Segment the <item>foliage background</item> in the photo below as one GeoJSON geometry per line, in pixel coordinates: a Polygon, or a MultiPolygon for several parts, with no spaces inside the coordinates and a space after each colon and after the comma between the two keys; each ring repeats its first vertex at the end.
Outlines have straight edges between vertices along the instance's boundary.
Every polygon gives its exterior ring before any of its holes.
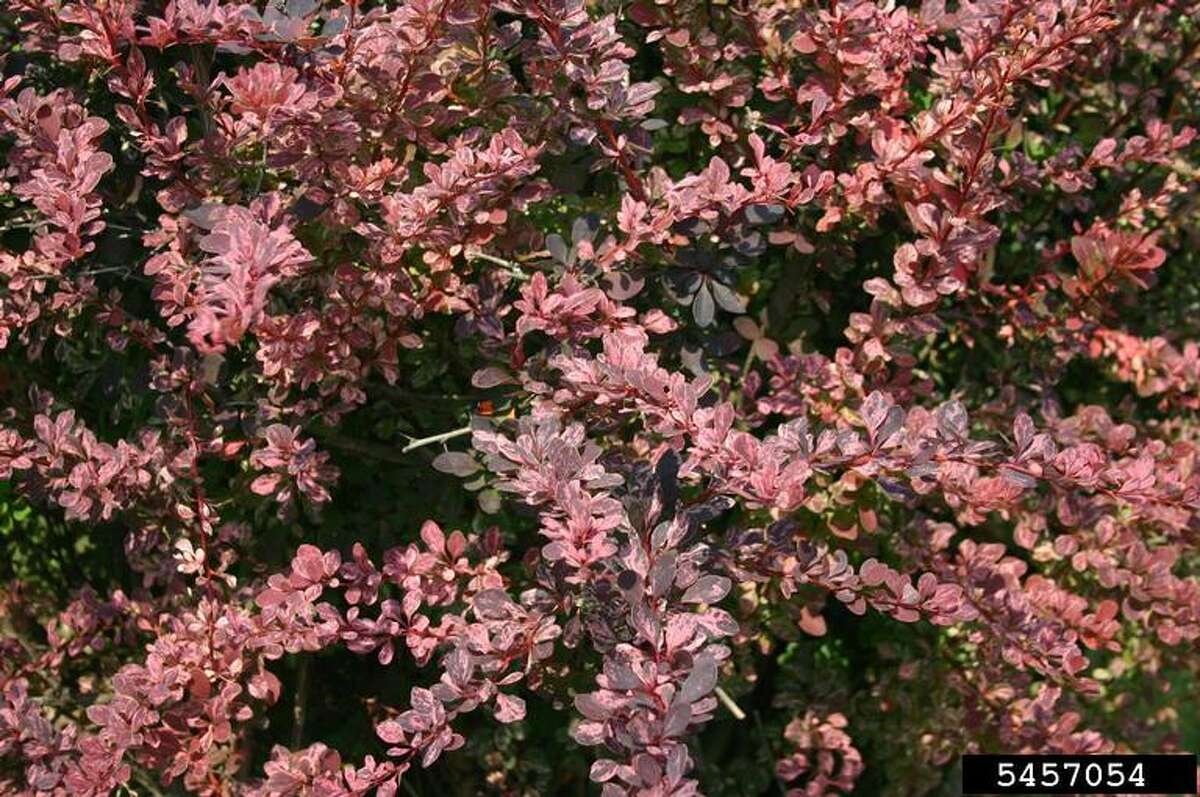
{"type": "MultiPolygon", "coordinates": [[[[452,157],[443,143],[477,125],[489,133],[536,106],[526,131],[545,190],[485,233],[453,220],[451,240],[421,240],[389,264],[359,224],[382,223],[377,199],[339,217],[325,184],[267,150],[271,139],[233,130],[224,76],[260,61],[296,65],[312,86],[329,78],[306,61],[340,34],[319,33],[350,6],[288,4],[310,35],[255,54],[219,45],[255,33],[210,31],[193,43],[139,49],[156,84],[149,113],[159,126],[178,114],[186,120],[186,157],[156,174],[147,171],[146,137],[132,134],[109,79],[129,62],[129,39],[114,59],[64,56],[63,43],[88,40],[87,14],[145,18],[166,14],[163,3],[17,1],[0,11],[5,74],[45,95],[61,87],[111,126],[98,143],[115,161],[95,190],[104,226],[89,237],[95,249],[46,267],[68,296],[54,309],[46,292],[41,317],[12,321],[0,364],[7,426],[25,429],[36,412],[29,389],[45,390],[104,441],[131,440],[150,427],[177,444],[176,409],[153,383],[170,355],[198,374],[210,369],[206,433],[248,445],[232,457],[204,455],[190,478],[204,485],[221,519],[247,530],[230,570],[244,586],[286,570],[301,543],[346,552],[355,541],[374,554],[415,540],[422,520],[481,534],[495,526],[514,555],[506,570],[515,583],[534,583],[520,559],[541,546],[538,512],[501,492],[485,471],[462,478],[433,466],[441,452],[470,450],[466,436],[410,447],[484,417],[502,423],[530,411],[532,392],[511,384],[478,388],[480,367],[520,368],[559,343],[544,331],[514,339],[512,303],[531,274],[589,273],[560,255],[582,233],[623,238],[617,215],[630,191],[626,161],[659,196],[718,156],[741,169],[750,163],[748,135],[758,131],[782,160],[782,139],[809,125],[795,88],[856,62],[787,39],[756,50],[745,31],[819,28],[818,14],[870,6],[863,19],[891,18],[895,4],[749,2],[588,3],[587,17],[614,16],[630,84],[656,83],[652,112],[611,114],[636,144],[614,154],[597,139],[581,143],[569,130],[596,126],[578,85],[538,91],[530,49],[539,29],[528,9],[490,3],[484,13],[497,30],[514,23],[520,40],[494,53],[495,84],[460,69],[455,99],[431,94],[432,104],[467,106],[423,130],[384,126],[387,146],[344,156],[362,166],[383,155],[411,161],[410,178],[388,188],[399,193],[421,183],[419,165],[452,157]],[[163,247],[143,236],[188,212],[177,191],[181,174],[194,178],[205,201],[239,206],[275,191],[287,198],[295,236],[325,272],[272,290],[268,311],[281,317],[320,305],[328,275],[343,264],[408,272],[420,307],[382,334],[416,336],[388,368],[365,368],[342,381],[362,389],[361,401],[264,377],[254,332],[226,347],[207,347],[191,327],[166,325],[146,265],[163,247]],[[341,475],[322,481],[331,498],[281,504],[249,489],[262,430],[273,417],[299,426],[341,475]],[[207,107],[188,92],[178,64],[192,61],[214,82],[207,107]],[[792,94],[763,88],[777,63],[793,76],[792,94]],[[733,49],[711,65],[707,35],[733,49]],[[139,322],[156,334],[153,346],[133,344],[139,322]],[[681,66],[689,61],[708,75],[694,84],[681,66]],[[110,291],[127,319],[111,320],[110,291]],[[728,74],[739,91],[712,88],[728,74]]],[[[1007,437],[1016,407],[1065,418],[1096,404],[1144,437],[1192,444],[1199,380],[1186,346],[1200,334],[1195,144],[1185,143],[1160,158],[1104,169],[1084,191],[1065,189],[1058,159],[1078,160],[1104,140],[1142,134],[1153,117],[1179,131],[1197,120],[1196,7],[1183,1],[1098,3],[1112,25],[1086,35],[1072,61],[1012,90],[982,141],[995,159],[979,183],[1008,195],[994,210],[964,213],[964,225],[995,225],[996,241],[969,263],[967,284],[924,307],[893,307],[896,317],[930,311],[944,326],[897,342],[911,350],[911,363],[863,369],[886,390],[899,369],[928,386],[903,405],[962,399],[984,434],[1007,437]],[[1041,275],[1079,279],[1068,241],[1091,234],[1098,219],[1166,253],[1150,279],[1103,296],[1099,309],[1064,288],[1033,296],[1041,275]],[[1162,365],[1165,386],[1149,386],[1147,354],[1133,364],[1070,339],[1071,320],[1169,344],[1191,363],[1162,365]],[[1156,198],[1169,174],[1179,183],[1145,219],[1119,215],[1134,188],[1156,198]],[[1006,184],[1000,162],[1031,164],[1029,183],[1006,184]],[[1029,305],[1008,316],[1005,303],[1024,289],[1029,305]]],[[[953,794],[962,750],[1005,750],[1012,740],[979,719],[952,674],[978,665],[969,624],[902,623],[880,612],[855,615],[838,600],[815,599],[824,632],[811,634],[797,625],[798,606],[759,586],[726,600],[746,629],[720,681],[746,716],[739,720],[722,706],[691,741],[696,776],[707,794],[782,794],[776,763],[793,751],[783,730],[797,716],[842,714],[866,765],[855,794],[953,794]]],[[[894,275],[897,248],[917,238],[904,205],[918,190],[891,185],[877,206],[847,207],[847,181],[763,228],[804,231],[814,246],[752,240],[744,209],[726,213],[738,229],[707,238],[677,223],[685,242],[648,242],[634,259],[593,268],[645,277],[646,288],[628,303],[641,312],[661,307],[675,328],[653,343],[664,367],[713,374],[716,394],[745,408],[774,392],[772,353],[836,355],[854,316],[873,308],[864,282],[894,275]],[[673,267],[745,246],[727,285],[746,303],[740,313],[679,302],[673,267]],[[773,343],[756,350],[732,322],[752,318],[773,343]],[[830,207],[845,207],[843,221],[818,226],[830,207]]],[[[54,643],[44,629],[84,586],[105,600],[119,591],[170,613],[200,594],[186,575],[150,577],[126,557],[131,531],[158,522],[158,556],[171,563],[176,540],[196,537],[179,517],[158,521],[133,498],[110,517],[72,518],[50,490],[18,469],[0,489],[0,631],[34,657],[54,643]]],[[[586,794],[594,754],[571,739],[573,695],[591,688],[601,659],[586,647],[558,652],[546,688],[527,693],[527,718],[505,725],[478,711],[455,721],[466,747],[404,775],[407,794],[586,794]]],[[[271,662],[284,696],[239,726],[238,763],[219,778],[255,783],[278,743],[295,750],[322,741],[349,763],[383,751],[374,729],[384,707],[405,706],[411,686],[437,679],[403,654],[389,665],[336,646],[271,662]]],[[[1196,638],[1159,648],[1152,632],[1128,617],[1114,649],[1085,651],[1100,695],[1070,703],[1085,726],[1140,751],[1200,749],[1196,638]]],[[[935,32],[907,74],[893,64],[868,65],[897,82],[894,92],[857,88],[814,140],[790,151],[797,173],[810,163],[847,177],[873,159],[871,138],[887,118],[915,121],[946,95],[932,53],[962,49],[967,38],[929,22],[935,32]]],[[[917,509],[867,485],[839,507],[792,510],[808,537],[896,563],[905,555],[894,542],[922,511],[955,523],[955,508],[917,509]],[[873,510],[879,533],[835,534],[873,510]]],[[[29,678],[52,721],[88,723],[82,712],[108,692],[112,675],[141,656],[153,633],[145,626],[79,650],[29,678]]],[[[993,513],[959,531],[979,541],[996,541],[1094,602],[1107,593],[1087,574],[1070,574],[1059,557],[1013,544],[1014,523],[1044,505],[993,513]]],[[[15,257],[36,250],[44,219],[19,190],[18,139],[0,129],[11,189],[0,196],[0,250],[15,257]]],[[[1174,530],[1143,532],[1178,546],[1174,574],[1194,581],[1199,563],[1194,494],[1187,494],[1188,517],[1174,530]]],[[[655,444],[628,426],[591,426],[611,456],[650,459],[655,444]]],[[[781,517],[745,504],[711,522],[711,536],[781,517]]],[[[125,793],[184,793],[137,763],[125,793]]],[[[953,183],[971,132],[932,145],[953,183]]],[[[17,749],[0,748],[0,784],[25,794],[17,749]]],[[[3,270],[8,308],[21,303],[13,284],[31,264],[8,259],[3,270]]],[[[779,415],[745,410],[739,422],[759,435],[778,426],[779,415]]],[[[361,20],[383,20],[396,6],[356,5],[361,20]]],[[[1013,3],[949,4],[988,17],[1013,3]]],[[[435,47],[451,63],[468,44],[450,38],[435,47]]],[[[842,398],[843,422],[860,406],[865,391],[842,398]]],[[[929,2],[912,17],[937,15],[929,2]]]]}

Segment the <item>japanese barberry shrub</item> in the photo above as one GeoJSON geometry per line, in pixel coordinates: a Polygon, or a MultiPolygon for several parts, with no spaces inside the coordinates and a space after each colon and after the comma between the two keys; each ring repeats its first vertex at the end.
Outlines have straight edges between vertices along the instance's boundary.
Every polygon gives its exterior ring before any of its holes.
{"type": "Polygon", "coordinates": [[[0,793],[16,795],[704,794],[953,794],[965,752],[1169,752],[1200,747],[1200,395],[1199,10],[1193,0],[523,0],[5,0],[0,128],[0,793]]]}

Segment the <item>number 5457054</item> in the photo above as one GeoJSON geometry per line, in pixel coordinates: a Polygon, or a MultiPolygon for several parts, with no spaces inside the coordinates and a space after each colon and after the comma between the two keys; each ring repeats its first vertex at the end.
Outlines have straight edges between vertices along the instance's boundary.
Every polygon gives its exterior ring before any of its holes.
{"type": "Polygon", "coordinates": [[[1019,784],[1030,789],[1085,786],[1092,788],[1120,788],[1124,786],[1143,787],[1145,783],[1144,765],[1139,762],[1128,764],[1118,761],[1099,762],[1057,761],[1025,762],[1021,764],[1010,761],[1002,761],[997,764],[997,785],[1005,789],[1019,784]]]}

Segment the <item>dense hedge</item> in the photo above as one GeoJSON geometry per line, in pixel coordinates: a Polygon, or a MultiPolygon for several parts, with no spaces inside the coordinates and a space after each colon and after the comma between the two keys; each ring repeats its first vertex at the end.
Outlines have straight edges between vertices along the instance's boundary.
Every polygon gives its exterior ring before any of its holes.
{"type": "Polygon", "coordinates": [[[1200,15],[1194,0],[590,0],[268,0],[7,0],[0,11],[4,48],[0,127],[0,794],[418,795],[954,794],[963,752],[1155,752],[1200,748],[1200,501],[1200,207],[1197,199],[1200,15]]]}

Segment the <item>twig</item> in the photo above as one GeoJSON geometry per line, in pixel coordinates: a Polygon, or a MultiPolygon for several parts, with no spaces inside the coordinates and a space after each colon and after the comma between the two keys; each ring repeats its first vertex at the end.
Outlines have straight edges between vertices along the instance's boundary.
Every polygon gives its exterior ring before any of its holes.
{"type": "Polygon", "coordinates": [[[299,749],[303,741],[307,710],[307,704],[309,691],[310,657],[305,656],[300,659],[296,691],[293,709],[293,724],[291,736],[291,746],[294,750],[299,749]]]}
{"type": "Polygon", "coordinates": [[[147,281],[136,273],[127,265],[117,266],[103,267],[71,273],[67,272],[47,273],[32,275],[25,278],[31,281],[37,281],[75,277],[89,277],[111,273],[123,273],[127,279],[139,281],[147,281]]]}
{"type": "Polygon", "coordinates": [[[412,440],[401,449],[401,453],[406,453],[421,447],[442,442],[468,434],[474,429],[471,425],[469,425],[450,431],[427,437],[412,440]]]}
{"type": "Polygon", "coordinates": [[[747,716],[745,712],[741,709],[722,687],[718,686],[715,689],[715,693],[718,699],[730,712],[737,720],[745,720],[747,716]]]}
{"type": "Polygon", "coordinates": [[[391,446],[350,438],[328,429],[314,429],[313,433],[322,444],[385,462],[410,466],[413,463],[402,455],[425,446],[453,439],[470,433],[473,427],[469,425],[457,429],[422,438],[411,439],[408,443],[398,450],[391,446]]]}
{"type": "Polygon", "coordinates": [[[468,259],[483,260],[506,268],[510,274],[512,276],[519,281],[527,281],[531,278],[520,270],[518,264],[498,257],[481,252],[471,252],[467,254],[468,259]]]}
{"type": "Polygon", "coordinates": [[[264,177],[267,170],[268,155],[269,149],[269,140],[263,134],[261,162],[256,181],[254,191],[255,197],[260,193],[264,177]]]}

